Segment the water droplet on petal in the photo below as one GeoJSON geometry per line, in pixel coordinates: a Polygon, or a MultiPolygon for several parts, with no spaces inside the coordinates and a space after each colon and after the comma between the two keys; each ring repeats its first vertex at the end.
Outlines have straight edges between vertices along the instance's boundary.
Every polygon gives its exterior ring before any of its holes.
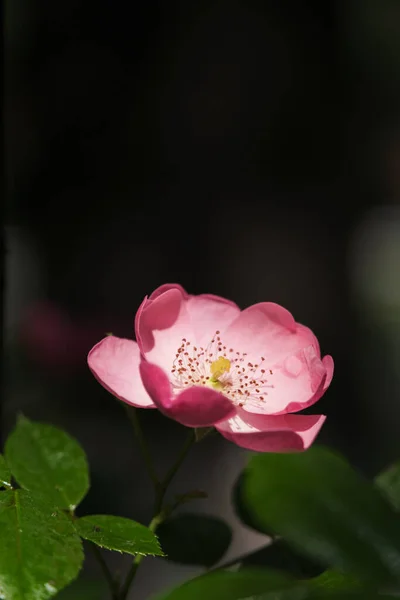
{"type": "Polygon", "coordinates": [[[284,362],[284,370],[289,376],[294,377],[298,377],[302,371],[303,369],[303,364],[301,360],[296,356],[291,356],[287,358],[286,358],[284,362]]]}

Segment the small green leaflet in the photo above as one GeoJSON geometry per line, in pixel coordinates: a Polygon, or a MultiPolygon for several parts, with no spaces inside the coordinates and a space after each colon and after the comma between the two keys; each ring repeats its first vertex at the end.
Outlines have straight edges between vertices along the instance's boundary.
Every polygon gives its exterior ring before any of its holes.
{"type": "Polygon", "coordinates": [[[75,531],[71,521],[63,512],[49,504],[44,499],[20,489],[0,492],[0,597],[9,600],[47,600],[77,577],[83,561],[82,543],[75,531]]]}
{"type": "Polygon", "coordinates": [[[164,556],[158,540],[154,533],[148,528],[141,524],[126,518],[107,515],[93,515],[83,517],[74,522],[77,531],[81,537],[94,543],[103,548],[133,555],[145,555],[164,556]]]}
{"type": "Polygon", "coordinates": [[[57,506],[72,511],[83,498],[89,489],[89,474],[86,456],[79,443],[63,431],[53,426],[29,421],[24,417],[20,417],[16,427],[7,440],[5,448],[5,455],[12,474],[22,487],[31,491],[43,494],[57,506]]]}

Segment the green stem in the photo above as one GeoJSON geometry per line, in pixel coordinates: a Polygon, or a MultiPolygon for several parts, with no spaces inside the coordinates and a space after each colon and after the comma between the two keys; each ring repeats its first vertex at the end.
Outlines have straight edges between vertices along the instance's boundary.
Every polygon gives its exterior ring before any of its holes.
{"type": "Polygon", "coordinates": [[[162,482],[158,486],[158,493],[156,493],[156,500],[154,514],[157,515],[160,513],[162,506],[165,494],[172,480],[179,469],[179,468],[185,459],[190,449],[196,440],[194,430],[191,429],[188,434],[187,438],[180,451],[175,462],[169,470],[166,475],[162,482]]]}
{"type": "MultiPolygon", "coordinates": [[[[160,482],[155,483],[155,502],[154,515],[148,527],[154,533],[159,525],[162,523],[166,516],[163,507],[164,498],[170,483],[186,457],[190,449],[196,440],[194,430],[191,430],[176,460],[167,473],[164,479],[160,482]]],[[[144,557],[145,556],[137,555],[133,562],[124,584],[120,591],[119,600],[126,600],[131,586],[133,582],[139,567],[144,557]]]]}
{"type": "MultiPolygon", "coordinates": [[[[143,555],[136,555],[126,579],[120,593],[119,600],[126,600],[132,583],[136,575],[136,573],[144,557],[143,555]]],[[[148,527],[154,534],[158,525],[162,522],[162,518],[159,516],[155,516],[151,521],[148,527]]]]}
{"type": "Polygon", "coordinates": [[[92,551],[94,556],[99,564],[101,568],[105,578],[110,588],[111,594],[113,600],[119,600],[118,583],[114,579],[111,572],[108,567],[108,566],[103,557],[98,547],[93,543],[88,543],[92,551]]]}
{"type": "Polygon", "coordinates": [[[149,448],[142,430],[138,416],[138,412],[136,408],[123,404],[124,408],[131,423],[141,451],[144,459],[147,470],[152,481],[155,487],[159,487],[159,482],[158,478],[153,462],[149,448]]]}
{"type": "MultiPolygon", "coordinates": [[[[94,543],[88,542],[88,544],[95,558],[99,564],[101,569],[108,584],[109,585],[112,597],[112,600],[119,600],[119,584],[114,578],[104,558],[99,549],[94,543]]],[[[72,522],[76,521],[77,517],[74,511],[64,511],[64,513],[72,522]]]]}

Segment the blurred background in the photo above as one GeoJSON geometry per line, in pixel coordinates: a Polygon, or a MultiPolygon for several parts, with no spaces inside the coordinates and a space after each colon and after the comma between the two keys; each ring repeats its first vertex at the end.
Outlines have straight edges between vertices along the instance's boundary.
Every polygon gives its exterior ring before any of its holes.
{"type": "MultiPolygon", "coordinates": [[[[108,332],[131,338],[135,312],[144,296],[164,282],[179,282],[191,293],[211,292],[233,299],[242,307],[265,300],[281,303],[318,334],[323,352],[333,355],[336,365],[334,380],[317,411],[329,415],[318,441],[341,450],[364,474],[371,475],[400,455],[400,6],[399,0],[186,1],[127,3],[71,1],[66,3],[14,0],[5,6],[5,123],[7,207],[4,232],[4,342],[1,426],[3,441],[19,413],[61,426],[79,439],[90,457],[92,488],[80,512],[114,513],[148,522],[151,510],[151,488],[123,410],[93,378],[86,365],[87,351],[108,332]]],[[[227,559],[261,544],[260,537],[240,525],[231,508],[230,488],[246,461],[246,453],[215,435],[197,446],[174,483],[173,492],[199,487],[209,493],[209,500],[199,500],[189,508],[225,517],[234,529],[234,540],[227,559]]],[[[154,411],[141,411],[160,472],[169,466],[186,432],[154,411]]],[[[138,573],[136,598],[143,598],[200,570],[148,559],[138,573]]],[[[88,559],[87,577],[97,577],[97,566],[88,559]]]]}

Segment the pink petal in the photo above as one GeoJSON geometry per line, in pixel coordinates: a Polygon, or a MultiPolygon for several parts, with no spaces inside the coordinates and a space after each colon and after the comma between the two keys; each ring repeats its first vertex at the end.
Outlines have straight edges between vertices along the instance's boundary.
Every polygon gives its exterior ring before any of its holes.
{"type": "Polygon", "coordinates": [[[179,284],[172,283],[174,284],[164,284],[160,286],[153,291],[149,298],[149,300],[153,300],[164,293],[165,292],[170,290],[171,289],[178,289],[181,293],[184,298],[188,298],[188,295],[184,288],[179,284]]]}
{"type": "MultiPolygon", "coordinates": [[[[321,380],[313,396],[307,401],[301,401],[300,396],[295,400],[289,403],[286,407],[283,412],[294,413],[309,407],[316,403],[323,395],[329,386],[333,378],[334,364],[332,357],[327,354],[322,360],[322,364],[325,370],[325,376],[321,380]]],[[[315,369],[315,376],[318,377],[320,366],[316,360],[315,369]]]]}
{"type": "Polygon", "coordinates": [[[205,427],[212,426],[219,422],[228,418],[235,413],[235,408],[231,401],[222,394],[208,387],[202,386],[193,386],[180,393],[174,400],[171,409],[170,416],[184,425],[191,427],[205,427]]]}
{"type": "Polygon", "coordinates": [[[209,343],[216,332],[224,330],[240,315],[240,309],[235,303],[220,297],[209,294],[194,296],[189,297],[186,304],[186,309],[189,315],[191,323],[191,327],[195,337],[195,343],[205,345],[209,343]]]}
{"type": "Polygon", "coordinates": [[[239,308],[235,302],[217,295],[211,294],[201,294],[194,297],[212,300],[221,303],[229,305],[234,308],[237,309],[237,312],[240,313],[240,309],[239,308]]]}
{"type": "Polygon", "coordinates": [[[334,362],[332,357],[333,356],[327,355],[323,357],[322,362],[325,368],[327,374],[324,386],[324,391],[328,388],[332,380],[334,372],[334,362]]]}
{"type": "Polygon", "coordinates": [[[157,296],[153,300],[145,298],[138,311],[135,321],[136,336],[142,352],[149,352],[155,345],[155,341],[154,332],[158,333],[166,330],[168,331],[177,324],[179,315],[182,311],[183,297],[181,290],[177,288],[172,288],[157,296]]]}
{"type": "Polygon", "coordinates": [[[140,354],[137,343],[131,340],[118,338],[114,336],[107,336],[92,348],[88,355],[88,365],[94,375],[103,386],[106,389],[119,399],[134,406],[144,408],[156,408],[143,386],[139,372],[140,354]]]}
{"type": "Polygon", "coordinates": [[[327,373],[324,363],[320,359],[314,347],[310,346],[280,360],[271,366],[272,374],[266,373],[267,381],[265,387],[262,387],[264,402],[250,398],[243,404],[243,410],[247,412],[268,415],[276,415],[299,411],[315,403],[324,393],[327,373]]]}
{"type": "Polygon", "coordinates": [[[170,371],[178,349],[184,337],[194,345],[208,344],[217,330],[221,330],[229,325],[241,311],[233,302],[211,295],[188,296],[181,286],[167,285],[156,290],[149,299],[144,301],[138,311],[135,322],[136,337],[142,352],[146,355],[148,361],[158,365],[168,372],[170,371]]]}
{"type": "Polygon", "coordinates": [[[262,355],[267,361],[275,361],[279,358],[293,353],[310,345],[314,345],[319,354],[319,344],[311,330],[304,326],[295,322],[291,314],[284,308],[276,304],[267,302],[253,305],[242,312],[221,335],[224,345],[232,346],[235,350],[248,353],[249,357],[257,362],[262,355]]]}
{"type": "Polygon", "coordinates": [[[165,413],[166,413],[170,410],[172,403],[172,396],[173,394],[171,384],[167,375],[160,367],[149,362],[142,357],[139,368],[140,374],[144,387],[158,409],[165,413]]]}
{"type": "Polygon", "coordinates": [[[226,397],[212,389],[207,387],[194,386],[186,389],[177,395],[173,394],[169,380],[164,371],[158,366],[142,360],[140,364],[140,372],[144,386],[159,410],[171,418],[188,427],[204,427],[211,426],[220,421],[228,418],[235,413],[235,407],[226,397]]]}
{"type": "Polygon", "coordinates": [[[253,451],[264,452],[280,452],[301,451],[307,449],[313,442],[326,419],[325,415],[297,415],[265,416],[253,416],[253,422],[249,423],[246,415],[239,411],[237,415],[216,425],[216,429],[227,439],[240,446],[253,451]]]}
{"type": "MultiPolygon", "coordinates": [[[[150,295],[149,300],[153,300],[167,291],[171,289],[177,289],[181,291],[182,296],[186,299],[194,296],[190,296],[183,287],[179,284],[174,283],[172,284],[164,284],[160,286],[150,295]]],[[[204,298],[217,301],[223,303],[228,304],[236,308],[238,308],[234,302],[219,296],[212,294],[202,294],[195,297],[204,298]]]]}

